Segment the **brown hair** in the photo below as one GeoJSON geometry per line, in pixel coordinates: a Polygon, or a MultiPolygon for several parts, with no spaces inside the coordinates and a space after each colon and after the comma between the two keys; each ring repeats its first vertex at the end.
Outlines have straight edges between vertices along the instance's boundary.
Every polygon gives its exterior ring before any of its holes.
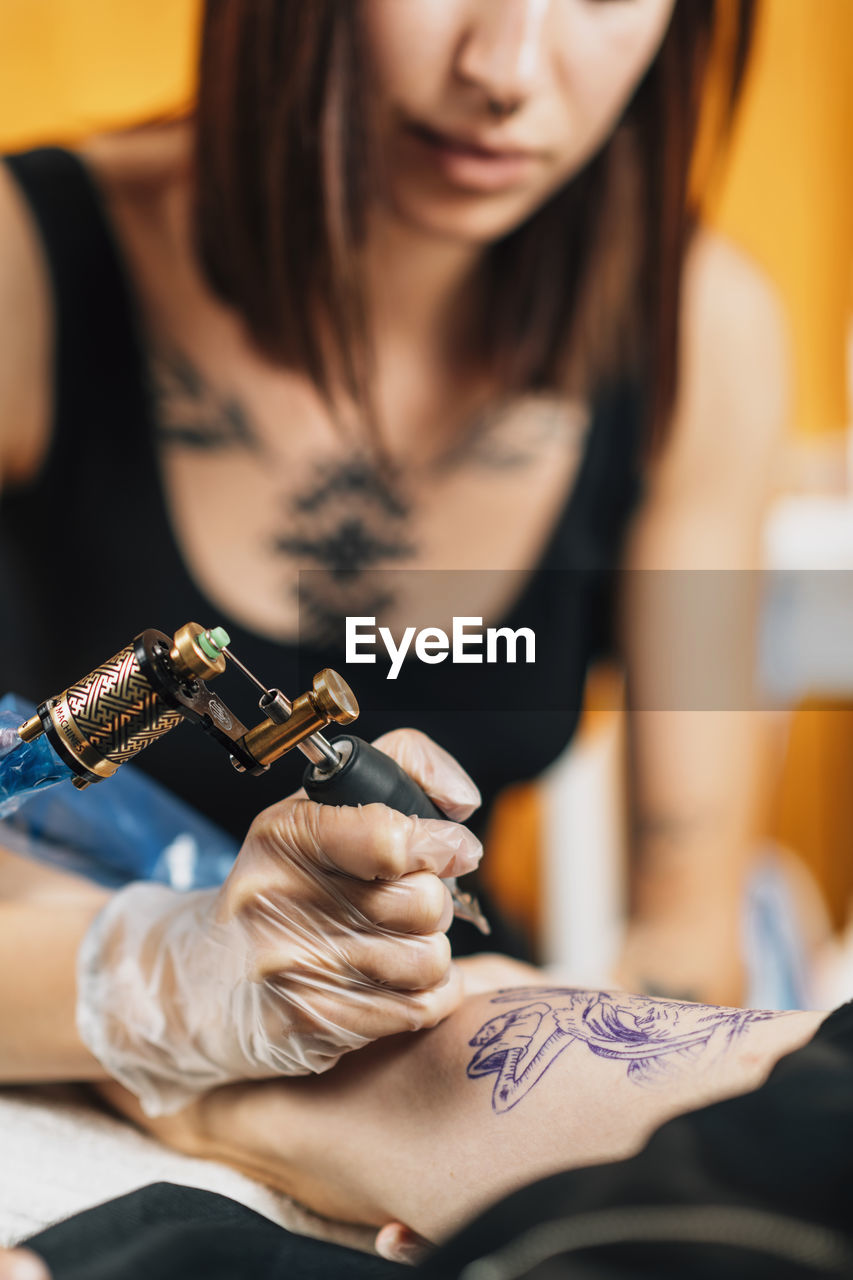
{"type": "MultiPolygon", "coordinates": [[[[202,262],[214,290],[241,313],[257,346],[274,360],[305,369],[332,402],[341,389],[362,406],[370,404],[370,344],[359,265],[372,173],[365,52],[356,0],[207,0],[202,36],[196,160],[196,231],[202,262]]],[[[508,390],[559,388],[590,394],[604,376],[645,376],[649,446],[659,443],[671,414],[678,378],[678,315],[683,262],[698,211],[690,174],[706,86],[717,75],[716,142],[724,140],[740,87],[753,27],[756,0],[678,0],[662,46],[609,141],[578,175],[514,231],[484,250],[480,321],[473,338],[477,356],[508,390]]]]}

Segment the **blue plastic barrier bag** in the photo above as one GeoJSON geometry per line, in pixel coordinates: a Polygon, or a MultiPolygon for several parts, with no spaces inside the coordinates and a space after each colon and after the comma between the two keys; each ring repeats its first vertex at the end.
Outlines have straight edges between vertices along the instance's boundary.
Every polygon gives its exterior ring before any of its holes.
{"type": "Polygon", "coordinates": [[[71,786],[71,771],[59,760],[44,736],[31,744],[22,744],[14,731],[36,708],[9,693],[0,702],[0,845],[84,876],[106,886],[117,887],[134,880],[153,880],[183,890],[214,886],[224,881],[238,851],[238,843],[228,834],[131,765],[123,765],[115,776],[81,791],[71,786]]]}

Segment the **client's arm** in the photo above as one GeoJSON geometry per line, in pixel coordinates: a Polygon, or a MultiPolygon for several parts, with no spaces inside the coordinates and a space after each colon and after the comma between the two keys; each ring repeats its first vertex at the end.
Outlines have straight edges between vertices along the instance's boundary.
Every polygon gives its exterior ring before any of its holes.
{"type": "Polygon", "coordinates": [[[437,1241],[507,1192],[557,1170],[621,1158],[637,1150],[658,1126],[675,1114],[759,1086],[777,1059],[808,1041],[824,1015],[816,1013],[779,1014],[696,1005],[603,991],[531,986],[473,997],[434,1030],[387,1041],[359,1052],[322,1077],[219,1090],[189,1112],[158,1126],[161,1137],[195,1153],[223,1159],[286,1191],[327,1216],[376,1224],[400,1221],[428,1239],[437,1241]]]}

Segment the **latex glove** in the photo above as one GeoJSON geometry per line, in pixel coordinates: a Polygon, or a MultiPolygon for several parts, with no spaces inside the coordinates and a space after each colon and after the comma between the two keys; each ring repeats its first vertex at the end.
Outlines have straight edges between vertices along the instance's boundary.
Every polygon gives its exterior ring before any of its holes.
{"type": "MultiPolygon", "coordinates": [[[[326,1071],[346,1052],[384,1036],[435,1025],[457,1007],[464,991],[444,932],[452,919],[452,900],[440,878],[466,874],[477,865],[483,850],[473,834],[455,822],[409,818],[378,804],[355,807],[321,806],[298,794],[262,812],[252,825],[228,879],[221,888],[182,894],[158,884],[134,884],[116,894],[89,930],[79,953],[77,1018],[80,1037],[109,1073],[137,1096],[149,1116],[175,1111],[202,1092],[232,1080],[326,1071]]],[[[475,786],[453,759],[423,735],[406,729],[378,740],[421,784],[441,810],[459,819],[468,815],[480,800],[475,786]]]]}

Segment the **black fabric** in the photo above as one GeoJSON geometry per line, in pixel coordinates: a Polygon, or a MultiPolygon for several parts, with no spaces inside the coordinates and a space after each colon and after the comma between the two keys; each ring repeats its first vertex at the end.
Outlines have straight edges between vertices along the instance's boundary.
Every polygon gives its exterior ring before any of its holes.
{"type": "MultiPolygon", "coordinates": [[[[137,331],[133,299],[97,188],[79,158],[51,148],[10,157],[5,161],[28,202],[43,242],[55,308],[55,407],[52,450],[41,474],[27,490],[4,494],[0,509],[0,567],[6,623],[0,630],[0,686],[37,701],[60,691],[149,625],[170,632],[189,619],[227,627],[235,653],[264,677],[292,694],[321,665],[342,665],[337,652],[271,642],[250,632],[210,603],[191,580],[173,539],[161,485],[144,355],[137,331]]],[[[426,731],[456,756],[478,782],[485,804],[471,824],[482,833],[492,801],[502,787],[539,774],[561,751],[575,730],[589,657],[604,641],[606,577],[618,559],[621,536],[637,496],[640,398],[632,385],[613,385],[598,396],[581,469],[544,556],[503,624],[532,626],[537,638],[536,672],[548,672],[548,687],[525,665],[477,670],[484,683],[475,708],[470,696],[473,668],[408,663],[404,680],[389,683],[379,667],[357,666],[349,671],[362,708],[356,731],[367,740],[404,722],[426,731]]],[[[298,783],[304,761],[295,751],[260,779],[236,776],[219,747],[183,725],[138,758],[138,766],[239,837],[259,809],[289,793],[298,783]]]]}
{"type": "Polygon", "coordinates": [[[250,1209],[223,1196],[182,1186],[163,1183],[146,1187],[48,1228],[28,1243],[48,1262],[53,1280],[234,1280],[238,1277],[267,1280],[395,1280],[412,1275],[411,1269],[361,1252],[291,1234],[250,1209]]]}

